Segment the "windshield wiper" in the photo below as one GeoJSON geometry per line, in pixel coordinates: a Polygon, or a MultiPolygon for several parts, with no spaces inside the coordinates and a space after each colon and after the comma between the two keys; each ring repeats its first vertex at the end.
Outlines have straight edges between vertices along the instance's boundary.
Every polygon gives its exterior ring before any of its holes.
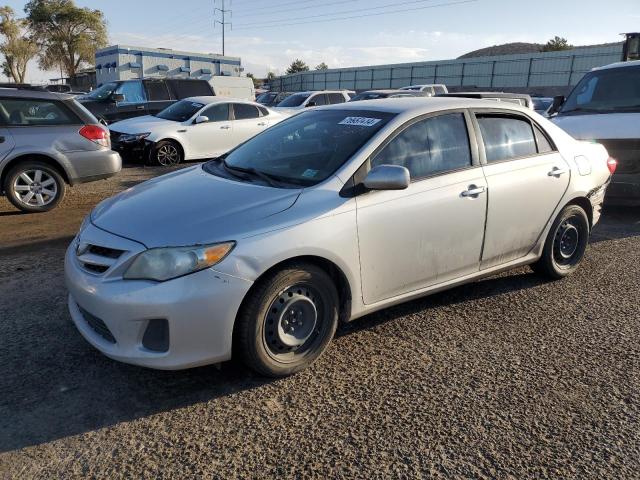
{"type": "Polygon", "coordinates": [[[252,175],[259,178],[269,185],[276,188],[282,186],[283,182],[280,181],[274,176],[255,169],[256,168],[246,168],[231,166],[227,164],[226,160],[222,159],[222,163],[226,169],[230,171],[233,175],[233,172],[238,172],[242,174],[247,174],[252,175]]]}

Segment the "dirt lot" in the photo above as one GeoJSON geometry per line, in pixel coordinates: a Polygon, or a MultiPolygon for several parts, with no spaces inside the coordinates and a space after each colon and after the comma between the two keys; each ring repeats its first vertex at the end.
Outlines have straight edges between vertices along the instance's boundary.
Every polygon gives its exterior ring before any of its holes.
{"type": "Polygon", "coordinates": [[[224,478],[399,478],[640,478],[640,209],[609,209],[595,232],[584,263],[575,276],[559,282],[547,282],[524,268],[374,314],[342,327],[327,354],[313,368],[291,378],[269,382],[233,363],[179,372],[160,372],[120,364],[103,357],[82,339],[68,318],[62,268],[63,254],[84,215],[101,199],[158,173],[157,169],[128,168],[116,179],[75,187],[57,211],[40,215],[17,215],[6,201],[0,198],[0,478],[224,478]]]}

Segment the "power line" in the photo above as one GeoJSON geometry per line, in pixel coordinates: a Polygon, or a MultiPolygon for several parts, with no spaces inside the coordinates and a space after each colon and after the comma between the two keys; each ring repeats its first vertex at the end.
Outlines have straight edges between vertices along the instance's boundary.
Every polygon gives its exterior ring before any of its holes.
{"type": "MultiPolygon", "coordinates": [[[[324,19],[306,21],[289,23],[269,24],[275,22],[264,22],[267,24],[242,24],[234,30],[243,30],[259,28],[272,28],[286,26],[293,26],[314,23],[328,22],[369,17],[376,16],[435,8],[451,6],[478,2],[480,0],[461,0],[452,2],[402,9],[381,12],[356,15],[324,19]]],[[[312,16],[300,17],[295,19],[299,20],[338,14],[337,11],[332,14],[325,14],[312,16]]],[[[402,3],[407,4],[429,1],[433,0],[416,0],[402,3]]],[[[376,8],[389,8],[396,5],[389,5],[376,8]]],[[[355,12],[354,10],[349,11],[344,11],[339,13],[355,12]]]]}
{"type": "MultiPolygon", "coordinates": [[[[304,6],[306,7],[292,8],[288,8],[279,10],[275,10],[269,9],[269,12],[261,13],[240,14],[242,19],[249,17],[264,16],[268,16],[276,14],[285,12],[289,12],[303,10],[307,10],[314,7],[312,6],[304,6]]],[[[340,4],[345,4],[344,0],[339,1],[327,2],[320,6],[323,7],[340,4]]],[[[294,4],[307,3],[303,1],[293,2],[294,4]]],[[[353,2],[357,2],[362,0],[352,0],[353,2]]],[[[281,4],[276,7],[282,6],[281,4]]],[[[282,21],[281,19],[277,21],[282,21]]]]}

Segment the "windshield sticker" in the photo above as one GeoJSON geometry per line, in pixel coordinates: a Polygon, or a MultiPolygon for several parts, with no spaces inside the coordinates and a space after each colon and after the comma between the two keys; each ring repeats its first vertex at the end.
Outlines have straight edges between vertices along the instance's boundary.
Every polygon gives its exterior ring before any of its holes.
{"type": "Polygon", "coordinates": [[[308,178],[312,178],[316,176],[318,174],[318,170],[311,169],[307,169],[302,175],[302,177],[308,178]]]}
{"type": "Polygon", "coordinates": [[[359,117],[347,117],[338,124],[340,125],[351,125],[369,127],[373,126],[382,120],[375,118],[359,117]]]}

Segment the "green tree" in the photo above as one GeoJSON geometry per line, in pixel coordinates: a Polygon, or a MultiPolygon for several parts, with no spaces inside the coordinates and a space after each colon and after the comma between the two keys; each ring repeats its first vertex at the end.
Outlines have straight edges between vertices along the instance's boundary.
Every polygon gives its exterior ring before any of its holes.
{"type": "Polygon", "coordinates": [[[4,61],[1,66],[4,74],[17,83],[24,83],[26,75],[26,71],[28,62],[37,55],[39,50],[37,44],[30,37],[26,31],[27,23],[24,19],[19,19],[15,17],[15,13],[12,8],[8,6],[0,7],[0,33],[4,38],[0,46],[0,52],[4,57],[4,61]]]}
{"type": "Polygon", "coordinates": [[[258,79],[251,73],[247,73],[246,75],[247,77],[252,79],[254,87],[255,88],[259,88],[263,83],[263,81],[259,79],[258,79]]]}
{"type": "Polygon", "coordinates": [[[328,70],[329,68],[327,64],[323,61],[315,67],[315,70],[321,71],[324,70],[328,70]]]}
{"type": "Polygon", "coordinates": [[[84,64],[93,64],[96,50],[107,45],[106,22],[102,11],[77,7],[72,0],[30,0],[25,7],[25,11],[30,28],[41,49],[39,57],[39,64],[42,69],[50,69],[58,66],[69,76],[74,76],[79,68],[84,64]]]}
{"type": "Polygon", "coordinates": [[[546,52],[568,50],[574,47],[568,43],[567,39],[557,36],[556,36],[550,40],[543,46],[542,51],[546,52]]]}
{"type": "Polygon", "coordinates": [[[299,59],[295,59],[287,69],[285,74],[291,74],[299,72],[309,71],[309,68],[307,64],[303,61],[299,59]]]}
{"type": "Polygon", "coordinates": [[[274,72],[270,71],[267,74],[267,75],[266,79],[270,82],[277,78],[277,76],[274,72]]]}

